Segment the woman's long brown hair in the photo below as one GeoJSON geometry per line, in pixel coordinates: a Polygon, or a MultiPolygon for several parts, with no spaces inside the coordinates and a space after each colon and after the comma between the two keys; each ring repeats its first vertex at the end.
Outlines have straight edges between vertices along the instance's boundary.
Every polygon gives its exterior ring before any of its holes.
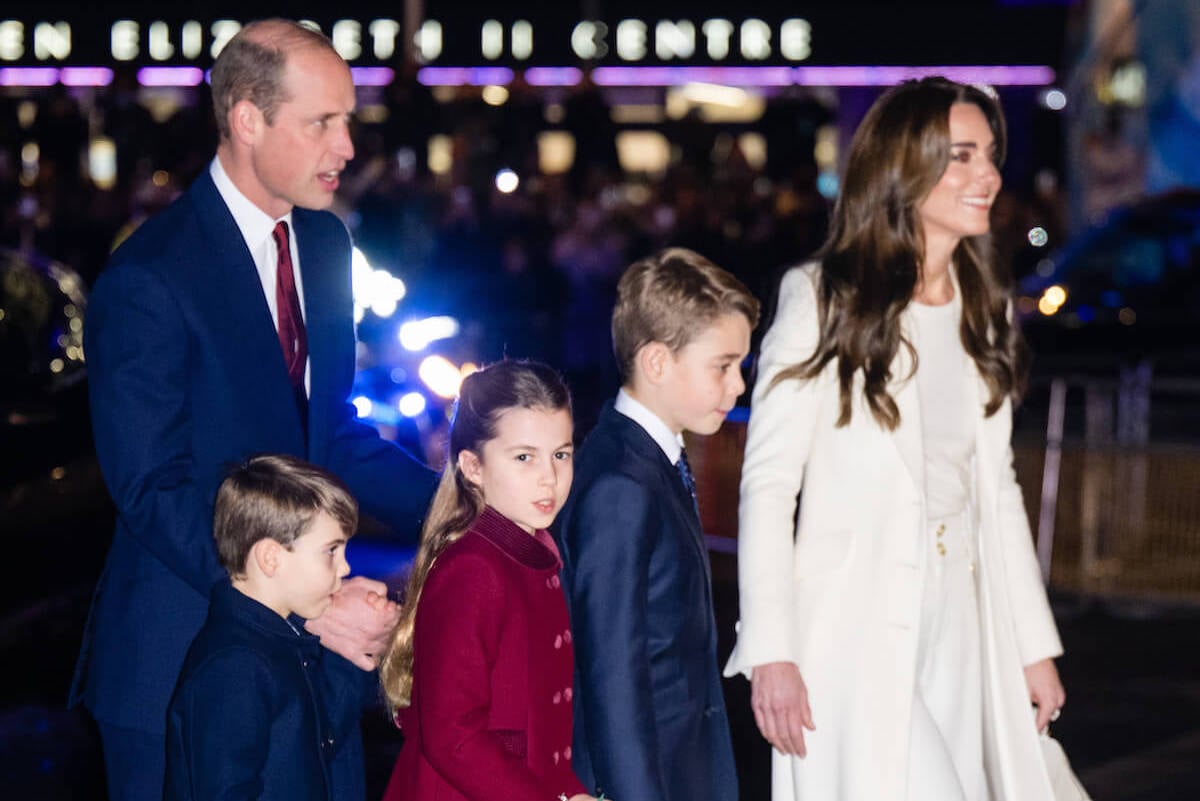
{"type": "Polygon", "coordinates": [[[481,455],[484,444],[496,436],[498,421],[505,412],[514,409],[571,410],[570,394],[558,374],[546,365],[531,361],[503,360],[470,375],[463,380],[451,424],[447,462],[423,526],[420,545],[407,581],[401,614],[390,646],[380,663],[380,679],[384,694],[393,710],[410,705],[413,678],[415,621],[422,590],[438,557],[467,531],[485,507],[482,491],[459,472],[458,459],[463,450],[481,455]]]}
{"type": "MultiPolygon", "coordinates": [[[[834,210],[829,236],[818,256],[821,262],[818,290],[819,341],[811,357],[778,373],[771,386],[790,379],[812,379],[835,361],[840,390],[839,427],[851,422],[854,378],[862,371],[864,401],[879,424],[892,431],[900,424],[899,410],[889,390],[893,363],[901,345],[909,351],[915,370],[917,354],[901,332],[901,317],[918,287],[925,245],[917,207],[939,180],[950,161],[949,112],[954,103],[971,103],[982,109],[995,139],[997,166],[1002,162],[1006,143],[1005,121],[997,102],[984,90],[935,77],[900,84],[878,98],[853,136],[842,190],[834,210]]],[[[1023,339],[1008,317],[1010,279],[993,264],[990,235],[963,238],[952,255],[962,298],[961,340],[990,390],[984,414],[993,415],[1007,397],[1018,398],[1024,391],[1029,355],[1023,339]]]]}

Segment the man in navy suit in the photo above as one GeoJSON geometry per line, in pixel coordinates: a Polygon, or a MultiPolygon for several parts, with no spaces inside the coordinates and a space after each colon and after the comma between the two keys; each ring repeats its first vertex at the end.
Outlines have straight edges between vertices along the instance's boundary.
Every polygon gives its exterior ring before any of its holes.
{"type": "Polygon", "coordinates": [[[709,565],[694,492],[695,486],[683,447],[682,432],[714,434],[744,389],[740,371],[758,315],[758,301],[732,276],[691,251],[673,248],[631,266],[621,278],[612,323],[614,347],[624,384],[615,402],[606,406],[578,456],[572,493],[557,523],[576,654],[574,766],[585,785],[621,801],[737,801],[737,782],[718,668],[709,565]]]}
{"type": "MultiPolygon", "coordinates": [[[[356,98],[349,68],[324,37],[286,20],[268,20],[249,25],[223,49],[212,71],[213,100],[221,137],[216,155],[208,170],[170,207],[143,225],[115,252],[93,291],[85,331],[93,422],[99,463],[119,514],[114,537],[93,603],[72,690],[72,701],[82,700],[100,725],[111,801],[160,799],[163,792],[166,710],[188,647],[204,621],[210,590],[222,577],[212,537],[212,501],[225,471],[254,453],[273,452],[303,457],[342,477],[368,512],[401,531],[412,533],[433,489],[433,474],[357,420],[348,399],[356,365],[349,236],[341,222],[329,212],[340,173],[353,154],[349,126],[356,98]]],[[[347,700],[328,747],[351,795],[363,796],[359,705],[374,693],[373,669],[399,612],[381,583],[359,577],[345,583],[326,612],[306,625],[324,644],[319,677],[333,695],[347,700]]]]}

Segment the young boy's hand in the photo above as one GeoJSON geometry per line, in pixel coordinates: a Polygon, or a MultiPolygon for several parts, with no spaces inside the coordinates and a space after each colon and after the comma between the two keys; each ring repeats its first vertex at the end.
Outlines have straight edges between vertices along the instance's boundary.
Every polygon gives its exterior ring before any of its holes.
{"type": "Polygon", "coordinates": [[[359,576],[344,582],[341,588],[333,597],[333,601],[322,615],[306,622],[306,629],[321,638],[322,645],[339,654],[363,670],[374,670],[389,643],[400,613],[399,605],[387,599],[387,586],[381,582],[359,576]]]}

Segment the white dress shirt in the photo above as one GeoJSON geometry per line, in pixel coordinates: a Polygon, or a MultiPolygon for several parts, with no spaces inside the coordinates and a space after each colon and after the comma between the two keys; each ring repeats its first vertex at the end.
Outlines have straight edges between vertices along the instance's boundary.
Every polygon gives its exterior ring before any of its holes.
{"type": "MultiPolygon", "coordinates": [[[[218,156],[213,158],[210,167],[210,175],[218,191],[234,219],[241,233],[254,262],[273,324],[278,332],[278,316],[276,287],[278,267],[278,251],[272,234],[279,220],[288,224],[290,251],[294,273],[294,279],[302,314],[306,318],[303,286],[299,258],[291,212],[277,219],[272,218],[253,203],[236,187],[225,171],[218,156]]],[[[310,362],[306,359],[305,372],[305,389],[310,393],[310,362]]]]}
{"type": "Polygon", "coordinates": [[[645,430],[648,435],[657,443],[673,466],[677,463],[683,450],[683,435],[674,433],[658,416],[643,404],[635,399],[622,388],[619,392],[614,403],[614,409],[632,420],[645,430]]]}

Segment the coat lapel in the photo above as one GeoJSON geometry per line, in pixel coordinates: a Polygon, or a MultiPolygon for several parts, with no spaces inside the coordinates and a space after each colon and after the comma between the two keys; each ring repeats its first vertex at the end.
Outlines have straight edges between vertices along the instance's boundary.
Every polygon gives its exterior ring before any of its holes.
{"type": "MultiPolygon", "coordinates": [[[[889,390],[899,410],[900,423],[893,433],[892,439],[920,496],[924,498],[925,490],[923,432],[920,397],[912,359],[907,349],[902,346],[892,364],[892,380],[889,390]]],[[[904,319],[908,329],[908,312],[904,319]]]]}

